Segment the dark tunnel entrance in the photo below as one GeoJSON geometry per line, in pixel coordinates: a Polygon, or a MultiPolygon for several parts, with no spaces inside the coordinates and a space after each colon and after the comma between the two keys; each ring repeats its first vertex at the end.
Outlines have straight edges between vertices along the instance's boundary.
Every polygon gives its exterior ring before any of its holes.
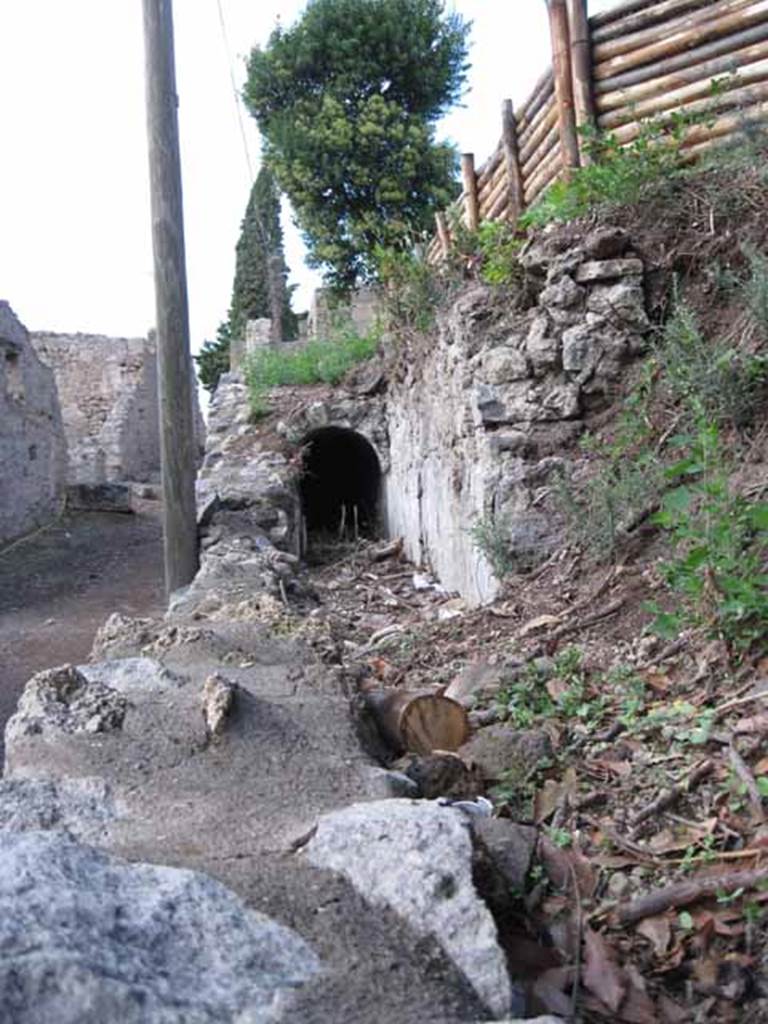
{"type": "Polygon", "coordinates": [[[325,534],[339,537],[374,536],[379,524],[379,503],[381,483],[381,470],[376,452],[366,439],[351,429],[328,427],[313,431],[304,440],[305,451],[300,482],[300,497],[307,534],[325,534]]]}

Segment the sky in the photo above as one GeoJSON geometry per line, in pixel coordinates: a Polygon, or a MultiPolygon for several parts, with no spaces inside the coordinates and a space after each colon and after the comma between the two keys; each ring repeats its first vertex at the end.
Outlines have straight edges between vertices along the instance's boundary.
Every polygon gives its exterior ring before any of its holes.
{"type": "MultiPolygon", "coordinates": [[[[30,330],[97,333],[119,336],[143,336],[155,321],[144,97],[144,59],[141,0],[0,0],[0,143],[0,293],[30,330]]],[[[304,0],[174,0],[174,18],[192,351],[214,335],[228,308],[234,271],[234,248],[259,159],[260,143],[254,122],[236,98],[245,77],[245,61],[253,45],[264,45],[278,18],[287,27],[304,8],[304,0]]],[[[454,142],[461,152],[475,152],[478,167],[494,148],[500,133],[500,106],[506,96],[521,104],[550,60],[545,0],[449,0],[447,6],[472,22],[469,88],[462,105],[440,123],[438,135],[454,142]]],[[[303,267],[300,234],[286,217],[286,257],[298,289],[293,301],[297,312],[306,309],[317,277],[303,267]]],[[[617,0],[590,0],[590,14],[613,6],[617,0]]]]}

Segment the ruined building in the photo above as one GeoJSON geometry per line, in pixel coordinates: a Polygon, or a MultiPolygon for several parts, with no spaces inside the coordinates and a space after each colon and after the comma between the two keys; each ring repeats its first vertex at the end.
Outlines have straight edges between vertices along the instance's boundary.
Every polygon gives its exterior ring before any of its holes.
{"type": "Polygon", "coordinates": [[[40,360],[30,342],[29,334],[6,301],[0,301],[0,463],[2,470],[0,481],[0,544],[43,524],[55,515],[62,501],[66,455],[61,413],[54,375],[40,360]]]}

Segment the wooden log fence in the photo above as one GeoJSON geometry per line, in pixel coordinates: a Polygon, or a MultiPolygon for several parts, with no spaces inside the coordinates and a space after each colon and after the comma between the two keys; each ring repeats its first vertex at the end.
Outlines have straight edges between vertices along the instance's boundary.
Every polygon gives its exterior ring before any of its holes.
{"type": "Polygon", "coordinates": [[[641,122],[681,114],[699,119],[688,128],[683,141],[684,159],[692,162],[711,149],[733,144],[747,132],[768,128],[768,0],[625,0],[609,10],[588,17],[588,0],[547,0],[553,64],[536,82],[527,100],[515,110],[510,99],[501,105],[501,137],[488,159],[478,168],[473,154],[462,155],[462,195],[436,219],[436,233],[426,252],[431,263],[444,259],[451,247],[451,225],[462,222],[472,230],[485,221],[502,221],[515,228],[521,213],[557,180],[566,179],[574,169],[589,162],[588,126],[610,133],[619,145],[629,145],[641,134],[641,122]]]}

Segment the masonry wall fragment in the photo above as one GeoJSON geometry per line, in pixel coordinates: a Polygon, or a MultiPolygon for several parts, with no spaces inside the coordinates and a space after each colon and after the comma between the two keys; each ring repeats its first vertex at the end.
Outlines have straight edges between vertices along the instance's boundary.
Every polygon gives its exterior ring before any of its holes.
{"type": "MultiPolygon", "coordinates": [[[[67,484],[97,484],[129,480],[145,481],[153,478],[160,470],[159,426],[157,386],[156,345],[154,338],[118,338],[99,335],[35,332],[30,337],[39,357],[52,368],[57,381],[68,448],[67,484]]],[[[196,433],[202,445],[204,427],[195,396],[196,433]]]]}
{"type": "Polygon", "coordinates": [[[56,515],[61,505],[66,459],[66,449],[60,405],[53,373],[40,360],[30,342],[29,334],[6,301],[0,300],[0,545],[45,523],[56,515]]]}

